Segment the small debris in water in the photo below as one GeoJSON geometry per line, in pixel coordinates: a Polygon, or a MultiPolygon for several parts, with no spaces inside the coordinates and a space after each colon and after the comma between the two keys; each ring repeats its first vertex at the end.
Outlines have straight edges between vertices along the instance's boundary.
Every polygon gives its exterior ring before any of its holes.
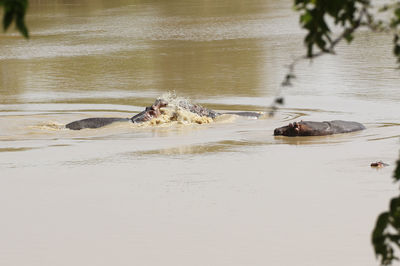
{"type": "Polygon", "coordinates": [[[370,167],[371,165],[371,167],[380,168],[390,165],[388,164],[387,164],[382,161],[379,161],[371,163],[370,167]]]}

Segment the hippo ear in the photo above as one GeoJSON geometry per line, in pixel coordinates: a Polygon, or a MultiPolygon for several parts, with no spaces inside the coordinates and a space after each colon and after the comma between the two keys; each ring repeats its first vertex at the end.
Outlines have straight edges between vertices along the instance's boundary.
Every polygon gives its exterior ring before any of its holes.
{"type": "Polygon", "coordinates": [[[289,125],[289,128],[293,128],[294,127],[292,123],[289,123],[288,127],[289,125]]]}
{"type": "Polygon", "coordinates": [[[295,128],[298,128],[299,126],[297,122],[294,122],[293,125],[295,128]]]}

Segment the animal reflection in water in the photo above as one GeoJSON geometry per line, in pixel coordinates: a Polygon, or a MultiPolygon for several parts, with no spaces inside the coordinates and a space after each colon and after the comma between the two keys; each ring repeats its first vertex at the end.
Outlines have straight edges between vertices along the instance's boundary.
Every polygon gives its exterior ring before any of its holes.
{"type": "MultiPolygon", "coordinates": [[[[100,118],[89,118],[72,122],[67,124],[66,128],[73,130],[78,130],[88,128],[99,128],[117,122],[123,122],[142,123],[151,120],[160,116],[164,112],[160,109],[169,105],[169,101],[162,99],[157,99],[154,104],[150,106],[145,108],[145,110],[134,116],[130,118],[116,118],[112,117],[100,118]]],[[[185,110],[195,114],[201,117],[207,117],[213,119],[223,114],[232,114],[242,116],[258,118],[263,115],[263,113],[253,112],[235,112],[219,113],[215,111],[209,109],[197,104],[193,104],[187,101],[177,101],[179,102],[174,104],[176,108],[181,108],[185,110]]]]}

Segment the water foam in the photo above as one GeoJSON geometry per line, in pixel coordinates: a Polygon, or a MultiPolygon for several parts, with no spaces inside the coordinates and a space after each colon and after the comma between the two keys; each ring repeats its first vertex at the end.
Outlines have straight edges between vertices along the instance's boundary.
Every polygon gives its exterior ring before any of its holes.
{"type": "Polygon", "coordinates": [[[65,125],[61,123],[54,121],[46,121],[48,122],[41,123],[37,125],[33,126],[30,126],[30,128],[43,130],[56,131],[65,129],[65,125]]]}
{"type": "Polygon", "coordinates": [[[175,95],[175,92],[167,92],[157,99],[162,99],[168,101],[168,106],[164,107],[160,109],[161,113],[159,117],[154,118],[149,121],[142,124],[142,126],[151,126],[169,124],[204,124],[211,123],[214,121],[211,117],[205,116],[201,116],[195,113],[190,111],[190,106],[193,106],[190,99],[175,95]]]}

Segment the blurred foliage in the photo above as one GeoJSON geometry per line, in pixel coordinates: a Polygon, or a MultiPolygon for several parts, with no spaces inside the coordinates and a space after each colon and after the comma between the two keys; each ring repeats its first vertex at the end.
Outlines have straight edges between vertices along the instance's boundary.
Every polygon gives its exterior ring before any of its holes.
{"type": "Polygon", "coordinates": [[[295,64],[299,61],[306,58],[314,58],[327,53],[335,54],[334,47],[343,40],[349,43],[353,40],[355,31],[362,27],[368,28],[373,31],[378,32],[387,32],[393,34],[393,51],[400,67],[400,0],[388,0],[381,6],[382,1],[377,0],[373,1],[369,0],[294,0],[294,7],[296,11],[300,13],[300,26],[307,31],[304,41],[307,51],[306,55],[294,60],[294,62],[288,66],[289,70],[284,79],[281,86],[291,86],[291,80],[295,78],[294,69],[295,64]]]}
{"type": "MultiPolygon", "coordinates": [[[[314,58],[327,53],[334,53],[334,47],[344,39],[349,43],[353,40],[355,31],[361,27],[365,27],[375,32],[387,32],[393,34],[393,52],[400,66],[400,1],[388,0],[381,6],[373,6],[372,1],[368,0],[294,0],[294,7],[300,14],[300,26],[307,31],[304,41],[307,51],[306,55],[295,60],[288,66],[289,70],[284,79],[281,86],[286,86],[291,85],[291,80],[295,78],[294,71],[294,67],[297,62],[306,58],[314,58]],[[336,34],[338,29],[340,29],[340,33],[336,34]]],[[[396,260],[400,260],[400,258],[395,254],[400,252],[400,196],[391,199],[389,210],[379,215],[374,229],[372,235],[372,242],[375,253],[382,265],[390,265],[396,260]]],[[[400,160],[399,158],[394,175],[395,182],[400,182],[400,160]]],[[[376,0],[373,4],[378,4],[383,3],[376,0]]]]}
{"type": "Polygon", "coordinates": [[[3,23],[3,27],[4,31],[6,31],[12,23],[14,20],[17,29],[25,38],[29,38],[29,34],[28,29],[25,23],[25,16],[28,6],[28,1],[26,0],[0,0],[0,7],[4,8],[3,23]]]}
{"type": "MultiPolygon", "coordinates": [[[[377,219],[375,227],[372,234],[372,241],[374,248],[375,253],[382,265],[391,265],[394,260],[399,260],[399,257],[395,255],[395,251],[400,248],[400,195],[391,199],[389,206],[389,210],[379,215],[377,219]]],[[[400,182],[400,160],[399,158],[393,177],[395,182],[400,182]]]]}
{"type": "MultiPolygon", "coordinates": [[[[380,7],[374,6],[370,0],[294,0],[294,7],[300,14],[300,24],[307,32],[304,41],[307,48],[307,57],[311,58],[321,53],[334,53],[333,47],[344,38],[348,42],[352,41],[354,37],[353,32],[362,26],[375,31],[391,31],[394,36],[394,53],[400,62],[400,40],[399,36],[400,14],[400,1],[393,1],[380,7]],[[340,28],[343,32],[338,36],[334,37],[333,28],[340,28]],[[385,20],[381,19],[377,19],[379,13],[385,13],[385,20]],[[315,48],[318,48],[318,52],[314,52],[315,48]]],[[[379,4],[379,1],[374,1],[374,4],[379,4]]]]}
{"type": "Polygon", "coordinates": [[[295,9],[301,13],[300,18],[300,24],[307,32],[306,36],[304,40],[307,47],[307,56],[312,58],[314,54],[313,51],[315,46],[324,52],[332,52],[332,46],[334,43],[333,34],[331,28],[332,26],[328,23],[330,18],[333,23],[343,28],[344,32],[342,38],[345,38],[349,43],[353,38],[352,32],[353,34],[354,29],[358,28],[370,5],[368,0],[296,0],[294,2],[295,9]]]}

